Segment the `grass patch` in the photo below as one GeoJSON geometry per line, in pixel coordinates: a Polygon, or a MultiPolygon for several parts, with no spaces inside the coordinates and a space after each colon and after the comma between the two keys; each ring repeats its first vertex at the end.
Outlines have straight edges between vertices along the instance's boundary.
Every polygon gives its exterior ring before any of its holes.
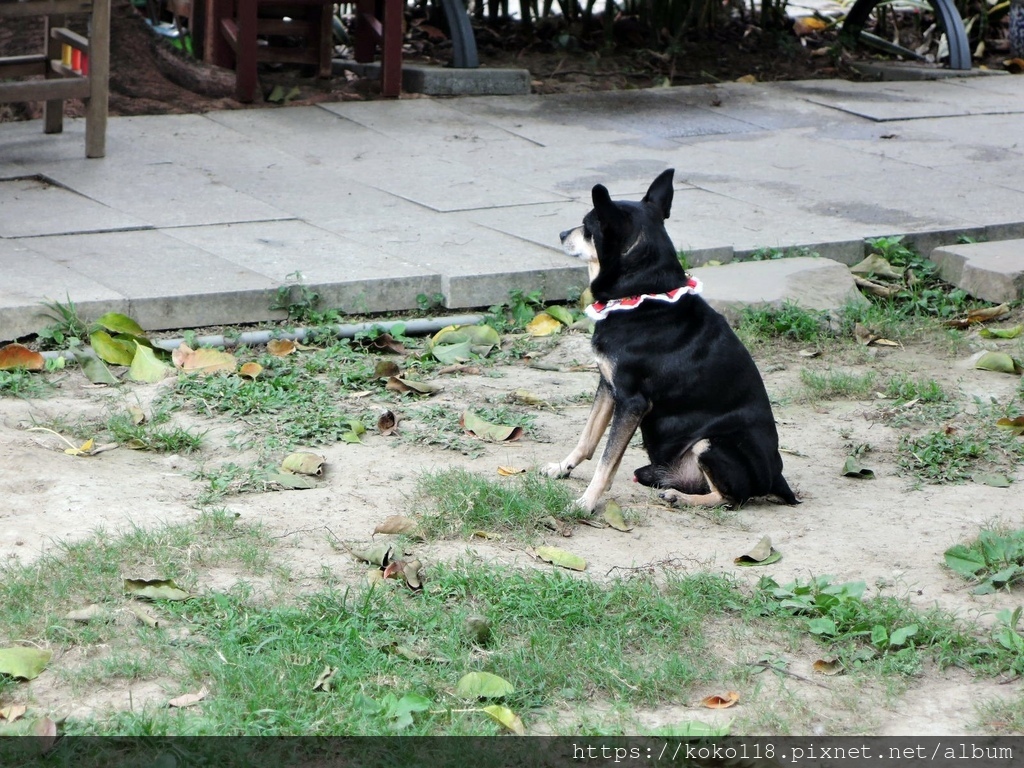
{"type": "Polygon", "coordinates": [[[803,369],[800,374],[801,381],[804,385],[806,398],[812,401],[839,399],[860,399],[870,396],[875,390],[875,372],[869,371],[863,374],[858,374],[847,371],[830,369],[819,371],[803,369]]]}
{"type": "Polygon", "coordinates": [[[507,534],[524,538],[535,536],[545,517],[564,518],[584,512],[573,512],[574,491],[568,484],[532,472],[495,481],[465,470],[456,468],[425,474],[419,480],[417,492],[427,505],[420,519],[421,530],[429,538],[469,537],[476,531],[507,534]]]}
{"type": "Polygon", "coordinates": [[[53,390],[52,385],[38,374],[34,374],[24,370],[17,369],[6,371],[0,371],[0,397],[17,397],[26,399],[43,397],[51,394],[53,390]]]}
{"type": "Polygon", "coordinates": [[[209,595],[169,607],[181,622],[187,620],[201,642],[179,661],[185,668],[184,688],[205,684],[213,694],[201,708],[178,712],[164,708],[124,714],[107,721],[67,722],[68,733],[184,735],[385,734],[434,735],[497,734],[499,727],[479,710],[482,705],[455,696],[455,683],[468,671],[484,671],[501,676],[515,687],[501,702],[527,718],[533,710],[596,696],[643,707],[673,697],[696,682],[711,678],[718,666],[708,655],[701,625],[737,599],[733,586],[724,577],[703,575],[671,579],[663,586],[648,578],[601,585],[549,571],[506,571],[474,563],[432,569],[431,588],[419,595],[379,588],[345,591],[326,590],[303,599],[298,605],[257,608],[238,595],[209,595]],[[483,654],[463,629],[470,614],[486,617],[493,629],[483,654]],[[328,691],[313,691],[312,685],[326,668],[335,669],[328,691]]]}
{"type": "Polygon", "coordinates": [[[800,630],[810,634],[838,658],[847,670],[876,670],[884,674],[917,675],[928,658],[940,667],[957,666],[993,675],[1011,669],[1019,662],[1019,655],[990,638],[980,637],[964,628],[956,618],[937,609],[920,612],[905,600],[882,594],[864,600],[865,582],[834,583],[825,575],[804,583],[796,582],[782,586],[769,577],[761,578],[751,603],[757,615],[796,621],[800,630]]]}
{"type": "Polygon", "coordinates": [[[741,310],[738,332],[743,339],[748,342],[771,341],[783,339],[799,343],[818,343],[829,336],[827,317],[824,312],[805,309],[795,303],[787,301],[781,307],[745,305],[741,310]]]}
{"type": "Polygon", "coordinates": [[[241,562],[249,573],[263,573],[269,566],[265,535],[260,527],[235,525],[235,516],[223,509],[206,509],[193,522],[153,530],[134,528],[114,536],[101,532],[80,542],[57,542],[56,547],[29,566],[10,562],[0,568],[0,645],[16,640],[26,640],[45,643],[72,644],[96,642],[98,633],[116,644],[120,630],[100,624],[79,624],[63,618],[69,611],[94,603],[115,608],[124,606],[127,601],[122,595],[122,578],[159,573],[161,578],[173,579],[186,591],[198,585],[198,569],[214,566],[224,567],[241,562]]]}
{"type": "MultiPolygon", "coordinates": [[[[1024,529],[983,529],[977,538],[966,544],[957,544],[945,551],[945,564],[962,577],[975,581],[977,585],[972,591],[976,594],[990,594],[1000,589],[1008,589],[1016,585],[1024,584],[1024,529]]],[[[1024,654],[1024,644],[1020,650],[1024,654]]]]}
{"type": "MultiPolygon", "coordinates": [[[[918,435],[905,434],[901,436],[896,463],[903,472],[925,482],[938,484],[966,482],[979,473],[1012,473],[1024,460],[1024,441],[1016,437],[1010,432],[993,426],[998,417],[994,407],[982,407],[979,413],[957,423],[918,435]]],[[[1014,409],[1007,409],[1007,415],[1015,413],[1014,409]]]]}
{"type": "Polygon", "coordinates": [[[903,403],[914,401],[927,404],[948,402],[951,398],[948,392],[935,379],[919,378],[915,379],[904,373],[892,375],[886,384],[883,394],[888,398],[903,403]]]}
{"type": "Polygon", "coordinates": [[[106,427],[114,441],[132,449],[168,453],[188,454],[200,450],[206,432],[196,433],[180,427],[165,426],[171,418],[167,410],[156,410],[149,419],[139,421],[139,415],[127,411],[113,415],[108,421],[106,427]]]}
{"type": "MultiPolygon", "coordinates": [[[[483,454],[484,444],[480,439],[467,435],[460,422],[461,412],[447,405],[427,404],[409,410],[406,415],[405,428],[399,434],[404,443],[438,447],[475,457],[483,454]],[[409,422],[415,423],[415,428],[409,428],[409,422]]],[[[534,414],[505,406],[480,406],[471,407],[474,413],[489,423],[521,428],[528,434],[534,432],[536,419],[534,414]]]]}

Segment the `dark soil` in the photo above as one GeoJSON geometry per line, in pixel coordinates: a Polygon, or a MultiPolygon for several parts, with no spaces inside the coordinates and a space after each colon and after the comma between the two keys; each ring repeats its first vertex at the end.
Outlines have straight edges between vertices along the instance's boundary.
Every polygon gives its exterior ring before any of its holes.
{"type": "MultiPolygon", "coordinates": [[[[556,17],[527,28],[520,24],[474,24],[481,66],[525,68],[531,73],[534,92],[543,94],[749,80],[764,81],[844,77],[857,77],[849,65],[853,55],[837,46],[835,29],[808,31],[800,26],[781,32],[767,32],[739,20],[702,41],[683,43],[673,56],[649,46],[648,34],[628,18],[617,20],[612,31],[613,44],[608,45],[599,21],[588,28],[580,22],[568,24],[556,17]]],[[[191,113],[244,107],[232,97],[233,73],[183,55],[155,35],[128,0],[112,0],[110,115],[191,113]]],[[[346,75],[320,80],[304,77],[297,67],[260,72],[265,96],[276,83],[291,93],[290,104],[379,98],[377,82],[346,75]]],[[[405,50],[406,60],[444,65],[451,61],[451,44],[437,21],[414,13],[408,21],[405,50]]],[[[18,20],[0,26],[0,56],[38,51],[42,45],[42,20],[18,20]]],[[[41,104],[0,105],[0,121],[41,117],[41,104]]],[[[81,114],[81,103],[68,102],[68,115],[81,114]]]]}

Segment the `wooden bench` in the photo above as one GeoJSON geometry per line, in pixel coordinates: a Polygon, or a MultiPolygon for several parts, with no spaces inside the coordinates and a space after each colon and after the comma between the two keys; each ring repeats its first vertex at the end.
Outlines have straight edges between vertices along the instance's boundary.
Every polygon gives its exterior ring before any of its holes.
{"type": "Polygon", "coordinates": [[[248,103],[254,100],[258,83],[257,65],[261,62],[306,64],[315,70],[318,77],[325,78],[331,77],[333,48],[332,33],[333,0],[207,0],[203,58],[209,63],[234,69],[236,74],[236,99],[248,103]],[[275,39],[282,39],[282,45],[274,44],[275,39]]]}
{"type": "Polygon", "coordinates": [[[45,102],[43,123],[45,133],[59,133],[63,130],[64,102],[75,97],[85,103],[85,157],[95,158],[104,157],[108,108],[110,21],[110,0],[0,0],[0,20],[42,16],[45,20],[45,51],[37,54],[0,57],[0,80],[41,76],[45,78],[0,83],[0,102],[45,102]],[[67,16],[89,15],[89,37],[84,37],[66,27],[67,16]],[[80,63],[75,69],[72,58],[80,63]]]}

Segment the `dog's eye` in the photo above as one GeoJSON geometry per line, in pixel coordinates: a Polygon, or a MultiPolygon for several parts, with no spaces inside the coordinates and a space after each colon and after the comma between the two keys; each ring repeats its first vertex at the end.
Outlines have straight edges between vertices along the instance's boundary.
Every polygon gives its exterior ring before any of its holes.
{"type": "Polygon", "coordinates": [[[585,224],[582,228],[582,234],[586,240],[592,240],[592,234],[589,228],[585,224]]]}

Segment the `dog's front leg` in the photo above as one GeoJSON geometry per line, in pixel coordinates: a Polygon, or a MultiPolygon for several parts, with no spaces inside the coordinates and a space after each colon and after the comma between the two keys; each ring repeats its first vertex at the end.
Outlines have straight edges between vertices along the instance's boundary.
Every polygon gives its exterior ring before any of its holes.
{"type": "Polygon", "coordinates": [[[600,461],[593,477],[583,495],[576,501],[576,505],[591,513],[595,510],[601,495],[610,488],[625,451],[636,430],[650,407],[650,403],[638,398],[628,401],[615,403],[608,439],[600,461]]]}
{"type": "Polygon", "coordinates": [[[611,388],[602,375],[587,422],[576,446],[563,461],[545,465],[541,471],[549,477],[566,477],[583,461],[592,457],[612,417],[613,403],[611,388]]]}

